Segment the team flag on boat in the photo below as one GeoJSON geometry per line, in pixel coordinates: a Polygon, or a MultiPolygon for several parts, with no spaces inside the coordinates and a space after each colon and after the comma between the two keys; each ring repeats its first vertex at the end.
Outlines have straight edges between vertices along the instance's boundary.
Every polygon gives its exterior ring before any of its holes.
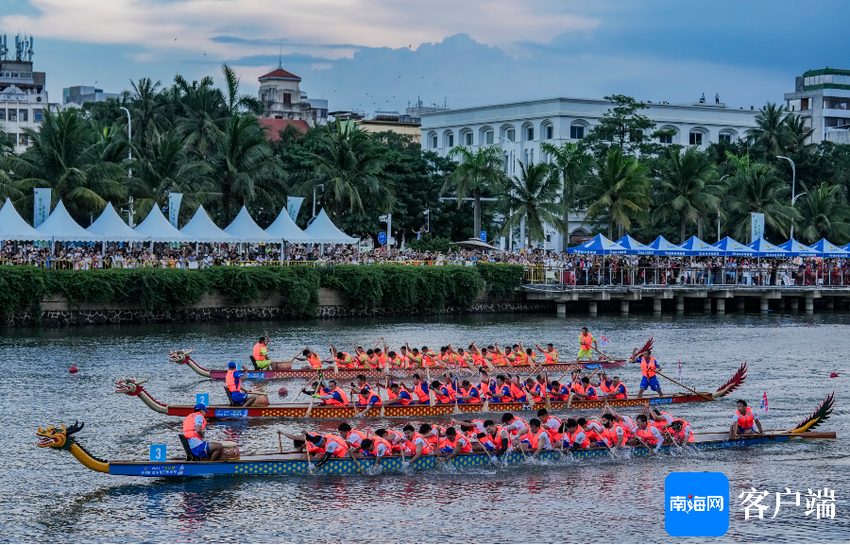
{"type": "Polygon", "coordinates": [[[769,413],[768,412],[768,397],[766,391],[765,391],[763,395],[763,398],[761,402],[761,409],[764,410],[765,414],[769,413]]]}
{"type": "Polygon", "coordinates": [[[682,367],[681,362],[682,361],[678,360],[678,372],[681,377],[682,371],[682,367]]]}
{"type": "Polygon", "coordinates": [[[604,346],[604,344],[608,344],[610,342],[607,338],[600,334],[600,341],[604,346]]]}

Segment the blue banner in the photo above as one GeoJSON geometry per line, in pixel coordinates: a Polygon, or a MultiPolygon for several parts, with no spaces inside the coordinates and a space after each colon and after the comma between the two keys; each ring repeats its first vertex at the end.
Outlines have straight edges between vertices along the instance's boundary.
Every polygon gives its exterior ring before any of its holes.
{"type": "Polygon", "coordinates": [[[51,198],[51,188],[34,188],[34,207],[33,226],[36,228],[40,226],[47,218],[50,212],[51,198]]]}
{"type": "Polygon", "coordinates": [[[665,479],[665,529],[670,536],[723,536],[728,530],[730,517],[729,506],[729,480],[722,472],[672,472],[665,479]]]}
{"type": "Polygon", "coordinates": [[[169,216],[169,221],[175,228],[179,228],[178,225],[179,210],[182,199],[183,193],[170,193],[169,196],[168,212],[169,216]]]}

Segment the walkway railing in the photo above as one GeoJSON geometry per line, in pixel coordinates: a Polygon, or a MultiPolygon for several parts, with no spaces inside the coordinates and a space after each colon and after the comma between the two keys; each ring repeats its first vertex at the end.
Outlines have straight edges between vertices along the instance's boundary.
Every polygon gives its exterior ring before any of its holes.
{"type": "MultiPolygon", "coordinates": [[[[335,265],[373,264],[360,262],[338,262],[323,260],[314,261],[302,260],[281,261],[277,260],[222,260],[218,259],[211,261],[181,261],[170,259],[153,259],[145,260],[108,258],[104,260],[87,258],[80,259],[50,258],[37,260],[11,259],[0,259],[0,266],[30,266],[55,270],[86,270],[120,268],[126,269],[143,268],[171,268],[193,270],[222,266],[250,267],[265,266],[320,267],[331,267],[335,265]]],[[[375,264],[405,266],[475,266],[475,261],[402,260],[404,261],[382,261],[375,264]]]]}

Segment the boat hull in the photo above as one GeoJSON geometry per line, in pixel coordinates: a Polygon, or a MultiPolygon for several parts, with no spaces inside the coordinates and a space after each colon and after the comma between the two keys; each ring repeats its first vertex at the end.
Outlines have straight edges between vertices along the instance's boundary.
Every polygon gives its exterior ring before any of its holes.
{"type": "MultiPolygon", "coordinates": [[[[248,370],[244,380],[250,381],[284,379],[309,379],[316,375],[316,370],[311,368],[304,368],[300,369],[276,370],[248,370]]],[[[377,369],[344,369],[336,372],[331,368],[322,369],[324,379],[348,380],[353,379],[362,374],[369,378],[376,378],[385,376],[384,371],[377,369]]],[[[626,365],[626,360],[616,360],[610,361],[603,361],[581,362],[582,366],[587,369],[608,368],[614,368],[626,365]]],[[[523,374],[530,373],[535,370],[538,366],[520,365],[512,366],[498,366],[494,368],[507,372],[515,372],[523,374]]],[[[579,364],[575,363],[563,363],[539,366],[542,368],[550,372],[566,371],[579,364]]],[[[209,379],[226,380],[227,370],[222,369],[209,370],[209,379]]],[[[392,369],[390,374],[402,377],[410,370],[404,369],[392,369]]],[[[441,372],[444,368],[429,368],[435,372],[441,372]]],[[[465,368],[460,368],[456,371],[464,372],[465,368]]]]}
{"type": "MultiPolygon", "coordinates": [[[[246,456],[237,461],[215,462],[198,462],[172,461],[163,462],[131,461],[109,462],[109,474],[114,475],[152,477],[185,477],[215,475],[302,475],[311,473],[307,460],[295,459],[285,455],[246,456]]],[[[422,457],[409,467],[415,470],[428,470],[441,469],[445,463],[456,468],[491,466],[495,463],[510,465],[530,463],[522,453],[514,452],[502,457],[498,462],[493,462],[488,454],[475,454],[459,455],[450,461],[442,461],[432,456],[422,457]]],[[[784,442],[790,439],[789,435],[767,435],[729,441],[723,439],[690,443],[689,447],[702,451],[749,447],[771,442],[784,442]]],[[[376,464],[375,459],[365,458],[356,462],[349,458],[332,458],[324,465],[313,472],[317,474],[353,474],[370,472],[376,464]]],[[[593,448],[566,454],[555,451],[542,452],[538,457],[539,462],[557,462],[567,458],[579,459],[608,457],[609,449],[593,448]]],[[[389,457],[381,459],[380,463],[382,471],[403,471],[402,457],[389,457]]],[[[650,456],[650,450],[644,447],[630,449],[630,456],[650,456]]],[[[661,452],[669,452],[675,446],[663,446],[661,452]]]]}
{"type": "MultiPolygon", "coordinates": [[[[240,407],[213,405],[207,407],[207,419],[237,418],[308,418],[307,414],[310,405],[298,403],[262,406],[240,407]]],[[[483,404],[464,404],[411,405],[392,405],[384,407],[383,417],[423,417],[483,412],[483,404]]],[[[692,394],[680,394],[661,397],[632,397],[622,400],[611,399],[608,404],[614,408],[646,405],[663,405],[680,403],[703,402],[708,400],[698,395],[692,394]]],[[[314,405],[310,411],[309,419],[342,419],[351,418],[362,411],[365,407],[314,405]]],[[[501,403],[490,403],[488,412],[493,413],[535,411],[546,407],[545,403],[526,404],[518,402],[501,403]]],[[[574,400],[567,408],[567,402],[551,401],[550,410],[583,409],[601,409],[606,404],[601,400],[574,400]]],[[[167,414],[171,416],[186,416],[194,412],[194,405],[168,405],[167,414]]],[[[361,416],[377,418],[382,416],[380,407],[373,407],[361,416]]],[[[711,393],[704,393],[709,399],[713,401],[711,393]]]]}

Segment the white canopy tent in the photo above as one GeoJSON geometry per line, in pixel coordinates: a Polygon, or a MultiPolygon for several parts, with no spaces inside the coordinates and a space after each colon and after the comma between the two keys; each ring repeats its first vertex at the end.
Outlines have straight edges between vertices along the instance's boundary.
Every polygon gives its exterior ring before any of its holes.
{"type": "Polygon", "coordinates": [[[0,212],[0,240],[5,241],[28,241],[45,240],[46,237],[27,223],[17,212],[9,198],[7,198],[0,212]]]}
{"type": "Polygon", "coordinates": [[[143,235],[138,233],[128,226],[118,214],[111,203],[108,203],[101,214],[87,230],[88,232],[101,237],[104,242],[145,242],[150,240],[150,236],[143,235]]]}
{"type": "Polygon", "coordinates": [[[225,228],[224,232],[237,239],[238,241],[246,243],[279,243],[281,239],[270,235],[258,226],[251,217],[244,204],[239,213],[232,223],[225,228]]]}
{"type": "Polygon", "coordinates": [[[235,238],[218,227],[211,219],[201,204],[190,221],[180,230],[187,238],[197,243],[236,243],[240,240],[235,238]]]}
{"type": "Polygon", "coordinates": [[[303,232],[309,237],[309,241],[313,243],[330,244],[355,244],[359,242],[359,238],[350,237],[336,227],[326,213],[323,208],[318,215],[314,218],[310,224],[303,232]]]}
{"type": "Polygon", "coordinates": [[[49,216],[36,230],[41,233],[44,239],[56,242],[95,241],[101,241],[102,237],[88,231],[75,222],[66,209],[62,201],[60,199],[53,211],[49,216]]]}
{"type": "Polygon", "coordinates": [[[295,223],[290,216],[287,209],[284,208],[276,219],[265,231],[269,235],[279,240],[284,240],[289,243],[296,244],[313,242],[295,223]]]}
{"type": "Polygon", "coordinates": [[[148,237],[151,243],[157,242],[166,243],[194,242],[194,239],[182,233],[171,225],[163,215],[158,206],[153,206],[145,220],[135,228],[135,232],[139,235],[148,237]]]}

